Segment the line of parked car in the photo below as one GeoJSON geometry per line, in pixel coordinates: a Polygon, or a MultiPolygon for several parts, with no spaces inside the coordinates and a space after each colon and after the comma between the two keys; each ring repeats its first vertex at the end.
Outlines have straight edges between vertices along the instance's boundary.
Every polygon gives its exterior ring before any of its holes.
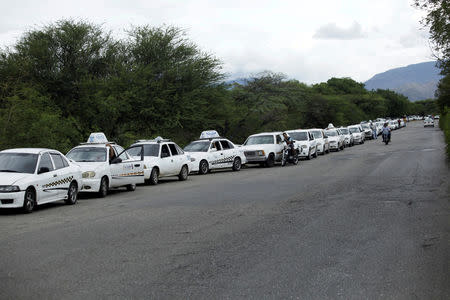
{"type": "MultiPolygon", "coordinates": [[[[176,176],[182,181],[187,179],[190,173],[206,174],[214,170],[228,168],[238,172],[244,164],[258,164],[262,166],[271,167],[280,162],[286,145],[281,132],[267,132],[250,135],[242,145],[237,145],[212,130],[202,132],[199,139],[191,142],[183,149],[173,141],[159,137],[149,140],[139,140],[126,149],[115,143],[108,140],[103,133],[92,133],[86,143],[82,143],[72,149],[65,155],[56,150],[40,148],[23,148],[0,151],[0,208],[22,208],[24,212],[31,213],[37,205],[63,200],[69,205],[77,202],[79,192],[95,194],[99,197],[106,197],[111,189],[125,188],[129,191],[134,191],[137,185],[145,183],[156,185],[162,177],[176,176]]],[[[372,122],[364,122],[346,127],[335,128],[331,123],[326,129],[316,128],[285,131],[293,139],[298,158],[312,159],[333,151],[341,151],[356,144],[363,144],[365,140],[374,138],[374,134],[379,135],[385,121],[394,129],[404,126],[403,120],[389,120],[379,119],[372,122]]]]}

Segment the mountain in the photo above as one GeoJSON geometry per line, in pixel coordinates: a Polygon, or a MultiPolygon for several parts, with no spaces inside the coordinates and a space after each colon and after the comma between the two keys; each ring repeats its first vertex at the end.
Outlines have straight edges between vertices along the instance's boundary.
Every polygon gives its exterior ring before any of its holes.
{"type": "Polygon", "coordinates": [[[377,74],[364,83],[367,90],[378,89],[389,89],[405,95],[412,101],[423,100],[423,99],[434,98],[434,94],[437,88],[437,84],[442,77],[439,73],[440,71],[436,66],[436,61],[431,61],[422,63],[414,64],[403,67],[392,69],[382,73],[377,74]]]}

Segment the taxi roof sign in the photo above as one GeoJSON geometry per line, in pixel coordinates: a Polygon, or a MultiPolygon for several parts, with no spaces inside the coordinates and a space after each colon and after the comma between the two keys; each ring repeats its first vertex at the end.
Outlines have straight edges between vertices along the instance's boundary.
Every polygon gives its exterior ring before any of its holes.
{"type": "Polygon", "coordinates": [[[208,131],[203,131],[200,136],[200,139],[218,138],[220,137],[217,131],[215,130],[206,130],[208,131]]]}
{"type": "Polygon", "coordinates": [[[94,132],[96,133],[91,133],[87,141],[87,143],[108,143],[108,141],[104,133],[102,132],[94,132]]]}

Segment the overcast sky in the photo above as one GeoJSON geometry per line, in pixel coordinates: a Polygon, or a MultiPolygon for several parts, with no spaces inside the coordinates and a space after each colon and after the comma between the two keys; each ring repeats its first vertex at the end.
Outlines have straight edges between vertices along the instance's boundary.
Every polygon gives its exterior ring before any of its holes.
{"type": "Polygon", "coordinates": [[[164,24],[173,25],[186,29],[191,39],[205,51],[212,53],[224,62],[224,71],[234,75],[255,73],[265,70],[285,73],[289,77],[308,83],[317,83],[333,77],[349,77],[364,82],[375,74],[391,68],[432,60],[427,31],[422,29],[419,23],[421,12],[411,7],[411,0],[280,0],[276,1],[230,0],[126,0],[80,0],[74,1],[46,0],[0,0],[0,46],[11,46],[27,30],[64,18],[79,18],[101,24],[105,29],[112,30],[117,37],[124,37],[124,30],[134,25],[148,24],[158,26],[164,24]]]}

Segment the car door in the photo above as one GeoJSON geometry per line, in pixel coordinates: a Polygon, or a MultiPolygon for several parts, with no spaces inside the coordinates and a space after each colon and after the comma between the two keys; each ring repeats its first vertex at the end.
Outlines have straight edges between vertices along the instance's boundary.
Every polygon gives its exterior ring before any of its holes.
{"type": "Polygon", "coordinates": [[[220,168],[221,163],[223,159],[223,153],[221,145],[219,140],[215,140],[211,142],[211,143],[209,152],[211,157],[210,166],[211,169],[215,169],[220,168]]]}
{"type": "Polygon", "coordinates": [[[175,170],[173,158],[172,159],[171,153],[167,144],[163,144],[161,147],[160,160],[160,176],[166,176],[175,175],[174,170],[175,170]]]}
{"type": "Polygon", "coordinates": [[[168,143],[168,146],[172,156],[173,164],[173,174],[179,174],[184,163],[186,163],[186,160],[183,154],[179,152],[175,144],[173,143],[168,143]]]}
{"type": "Polygon", "coordinates": [[[233,146],[229,141],[225,140],[220,140],[220,143],[222,147],[223,158],[223,162],[221,166],[222,167],[224,168],[228,168],[233,166],[234,159],[236,155],[236,152],[233,146]]]}
{"type": "Polygon", "coordinates": [[[316,153],[317,150],[316,145],[317,147],[317,142],[316,142],[312,133],[310,132],[308,132],[308,134],[310,146],[313,151],[310,153],[316,153]]]}
{"type": "Polygon", "coordinates": [[[58,199],[60,192],[57,186],[57,182],[59,179],[50,156],[49,151],[41,154],[37,170],[37,185],[36,183],[37,198],[36,200],[38,204],[49,202],[58,199]]]}
{"type": "Polygon", "coordinates": [[[67,194],[71,181],[72,183],[73,176],[71,176],[71,172],[69,167],[68,169],[68,164],[63,160],[65,160],[59,153],[51,152],[50,155],[52,159],[57,175],[58,181],[58,186],[59,190],[58,194],[58,198],[63,199],[64,199],[67,194]]]}
{"type": "Polygon", "coordinates": [[[117,157],[112,160],[109,167],[111,176],[111,187],[117,187],[124,186],[132,184],[139,184],[144,183],[144,152],[143,145],[136,145],[130,147],[119,153],[117,157]]]}

